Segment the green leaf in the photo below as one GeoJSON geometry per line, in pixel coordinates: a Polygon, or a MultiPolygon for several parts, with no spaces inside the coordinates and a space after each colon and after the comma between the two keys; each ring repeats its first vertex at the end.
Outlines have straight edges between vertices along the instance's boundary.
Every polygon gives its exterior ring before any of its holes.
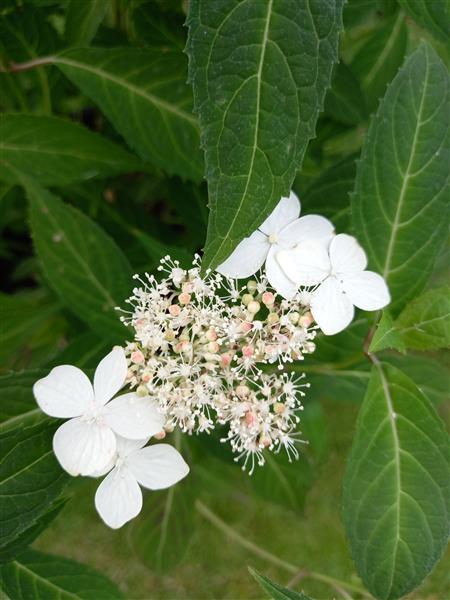
{"type": "Polygon", "coordinates": [[[344,481],[343,516],[354,560],[358,571],[368,589],[377,599],[398,599],[417,587],[440,557],[446,545],[449,532],[449,502],[450,498],[449,461],[449,441],[442,422],[428,401],[409,378],[396,368],[385,364],[377,364],[373,369],[368,390],[359,414],[354,442],[351,451],[344,481]]]}
{"type": "Polygon", "coordinates": [[[195,528],[194,494],[191,481],[187,480],[163,491],[152,492],[151,497],[144,510],[131,526],[128,539],[133,550],[144,565],[159,573],[167,573],[177,565],[185,556],[190,540],[195,528]]]}
{"type": "Polygon", "coordinates": [[[450,3],[446,0],[398,0],[400,5],[406,13],[412,17],[418,24],[426,29],[439,40],[449,43],[450,39],[450,3]]]}
{"type": "Polygon", "coordinates": [[[379,99],[384,95],[386,87],[396,74],[403,61],[406,51],[408,34],[403,15],[400,11],[396,16],[392,17],[372,35],[356,55],[350,66],[359,79],[370,111],[376,109],[379,99]]]}
{"type": "Polygon", "coordinates": [[[396,329],[396,325],[388,311],[383,311],[381,319],[377,326],[377,328],[370,344],[369,351],[372,352],[376,352],[388,348],[397,349],[405,353],[406,348],[400,332],[396,329]]]}
{"type": "Polygon", "coordinates": [[[76,366],[80,368],[95,368],[100,361],[110,350],[111,344],[101,336],[90,331],[87,331],[78,335],[72,339],[66,347],[49,363],[49,367],[57,366],[63,364],[68,364],[76,366]]]}
{"type": "Polygon", "coordinates": [[[34,398],[32,391],[32,387],[35,382],[47,374],[47,370],[41,369],[37,369],[28,371],[9,373],[0,377],[0,431],[3,432],[7,430],[16,428],[18,429],[26,425],[30,426],[42,420],[47,418],[38,407],[34,398]]]}
{"type": "Polygon", "coordinates": [[[450,347],[450,286],[444,286],[439,288],[432,289],[415,299],[407,305],[398,318],[395,325],[401,336],[406,347],[421,350],[429,350],[450,347]]]}
{"type": "Polygon", "coordinates": [[[353,190],[356,172],[356,155],[352,155],[341,160],[331,166],[324,171],[302,191],[301,186],[295,186],[296,191],[298,191],[302,206],[302,214],[316,213],[331,219],[339,232],[348,231],[350,226],[350,198],[349,194],[353,190]]]}
{"type": "Polygon", "coordinates": [[[64,203],[27,177],[24,182],[30,202],[30,222],[35,248],[49,282],[52,287],[70,309],[96,332],[110,340],[116,340],[122,343],[127,330],[120,321],[115,307],[124,303],[125,298],[129,296],[132,285],[131,267],[123,254],[116,244],[100,227],[79,211],[64,203]]]}
{"type": "Polygon", "coordinates": [[[206,177],[208,181],[211,212],[203,263],[204,268],[213,268],[226,259],[240,241],[255,230],[283,196],[288,195],[295,175],[301,164],[308,140],[314,136],[316,122],[330,80],[332,66],[337,58],[338,33],[341,27],[342,1],[322,2],[311,0],[307,3],[300,3],[295,0],[244,1],[228,0],[213,3],[194,0],[190,2],[188,21],[189,33],[187,48],[189,58],[189,75],[194,87],[195,109],[199,116],[206,157],[206,177]]]}
{"type": "Polygon", "coordinates": [[[392,299],[389,309],[394,315],[423,288],[446,236],[446,220],[442,217],[448,209],[446,184],[448,175],[448,110],[449,76],[445,66],[428,44],[423,43],[407,60],[388,90],[371,124],[363,146],[352,203],[355,232],[368,254],[370,267],[383,275],[390,288],[392,299]]]}
{"type": "Polygon", "coordinates": [[[301,451],[299,459],[290,462],[283,448],[279,454],[264,453],[266,461],[263,467],[256,466],[251,476],[250,481],[253,491],[268,502],[276,504],[289,509],[298,514],[303,511],[306,495],[313,482],[313,472],[306,456],[301,451]]]}
{"type": "MultiPolygon", "coordinates": [[[[142,170],[143,166],[141,162],[119,146],[93,132],[65,119],[35,115],[13,114],[3,114],[0,123],[0,162],[7,162],[12,167],[46,185],[64,185],[96,177],[105,177],[137,170],[142,170]]],[[[2,168],[2,177],[17,182],[17,177],[2,168]]]]}
{"type": "Polygon", "coordinates": [[[65,36],[69,44],[73,46],[88,46],[94,37],[100,24],[103,20],[110,4],[110,0],[91,0],[88,2],[82,2],[79,0],[71,0],[67,9],[65,29],[65,36]]]}
{"type": "Polygon", "coordinates": [[[0,547],[0,564],[11,561],[24,552],[29,546],[50,524],[57,516],[65,505],[67,501],[65,499],[57,501],[51,505],[50,509],[41,516],[28,528],[23,531],[12,541],[0,547]]]}
{"type": "Polygon", "coordinates": [[[80,90],[94,101],[129,145],[145,160],[171,174],[198,181],[202,178],[203,164],[199,143],[199,129],[196,119],[192,114],[192,94],[186,82],[186,58],[181,52],[160,53],[148,49],[124,48],[108,49],[79,49],[69,50],[54,57],[53,62],[80,90]]]}
{"type": "Polygon", "coordinates": [[[1,525],[0,548],[10,543],[36,523],[36,520],[46,514],[60,495],[62,490],[68,479],[67,475],[58,464],[52,449],[52,439],[57,425],[48,421],[29,427],[22,427],[0,433],[1,456],[0,465],[0,521],[1,525]]]}
{"type": "Polygon", "coordinates": [[[330,118],[346,125],[356,125],[365,120],[367,116],[366,102],[358,81],[351,69],[342,62],[336,65],[334,69],[331,88],[326,95],[324,106],[324,114],[330,118]]]}
{"type": "Polygon", "coordinates": [[[30,549],[18,559],[1,567],[2,585],[4,592],[16,600],[72,600],[76,599],[85,600],[107,600],[122,599],[123,595],[116,586],[102,574],[86,566],[71,560],[38,552],[30,549]]]}
{"type": "Polygon", "coordinates": [[[184,27],[184,20],[180,14],[173,12],[165,14],[159,11],[155,5],[154,0],[151,0],[143,3],[133,11],[132,22],[134,34],[137,38],[144,46],[156,49],[162,51],[175,50],[183,51],[186,43],[186,39],[184,27]]]}
{"type": "Polygon", "coordinates": [[[262,589],[266,591],[270,598],[274,600],[313,600],[301,592],[299,593],[284,587],[272,581],[268,578],[249,567],[249,571],[254,578],[258,582],[262,589]]]}

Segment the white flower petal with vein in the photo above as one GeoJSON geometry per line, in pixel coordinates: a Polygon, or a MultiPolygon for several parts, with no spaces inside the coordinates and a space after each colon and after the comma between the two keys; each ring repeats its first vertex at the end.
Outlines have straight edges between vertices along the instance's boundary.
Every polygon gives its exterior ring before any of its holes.
{"type": "Polygon", "coordinates": [[[155,402],[148,398],[138,397],[135,393],[125,394],[111,401],[111,399],[125,384],[127,372],[127,362],[123,348],[115,347],[98,365],[94,378],[94,387],[80,369],[67,365],[56,367],[44,378],[35,383],[33,391],[38,404],[45,413],[51,416],[71,419],[59,427],[54,436],[53,447],[56,456],[62,467],[71,475],[96,475],[106,472],[116,452],[117,443],[115,433],[135,439],[141,440],[156,434],[163,429],[165,417],[157,411],[155,402]]]}
{"type": "Polygon", "coordinates": [[[334,228],[330,221],[321,216],[311,215],[299,218],[300,212],[300,203],[295,193],[291,192],[289,197],[282,198],[274,210],[258,229],[249,237],[241,241],[229,258],[218,267],[217,271],[227,276],[239,279],[249,277],[255,273],[266,263],[266,276],[271,286],[284,298],[291,299],[294,295],[297,288],[292,279],[281,267],[277,258],[279,252],[293,248],[304,241],[313,239],[327,247],[334,233],[334,228]]]}
{"type": "Polygon", "coordinates": [[[125,440],[117,436],[117,452],[115,466],[99,486],[95,496],[95,505],[98,512],[106,524],[115,529],[120,527],[139,514],[142,507],[142,494],[139,485],[154,490],[167,488],[175,484],[188,474],[189,468],[179,452],[169,444],[158,444],[143,448],[148,439],[136,441],[125,440]]]}

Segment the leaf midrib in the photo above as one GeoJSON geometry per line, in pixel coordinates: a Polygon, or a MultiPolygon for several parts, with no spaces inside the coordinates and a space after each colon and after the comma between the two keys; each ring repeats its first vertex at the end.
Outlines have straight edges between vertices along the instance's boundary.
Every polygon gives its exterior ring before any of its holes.
{"type": "Polygon", "coordinates": [[[195,129],[199,129],[197,121],[193,115],[168,102],[149,93],[131,83],[125,79],[114,75],[100,68],[70,59],[57,56],[52,60],[56,65],[60,64],[89,72],[105,80],[110,81],[122,87],[130,92],[147,100],[158,108],[171,113],[189,122],[195,129]]]}
{"type": "Polygon", "coordinates": [[[54,589],[58,592],[59,595],[65,594],[68,597],[73,598],[76,600],[80,600],[80,596],[74,594],[60,587],[49,580],[39,575],[34,571],[25,566],[24,564],[14,560],[14,564],[18,570],[22,570],[31,575],[33,578],[43,582],[44,585],[49,588],[54,589]]]}

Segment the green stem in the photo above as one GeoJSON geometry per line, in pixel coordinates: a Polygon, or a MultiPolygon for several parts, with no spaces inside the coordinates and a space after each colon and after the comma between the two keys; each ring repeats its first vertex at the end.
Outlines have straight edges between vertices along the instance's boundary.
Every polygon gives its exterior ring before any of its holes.
{"type": "MultiPolygon", "coordinates": [[[[197,512],[203,516],[207,521],[216,527],[231,539],[257,556],[295,575],[299,573],[300,569],[295,565],[278,557],[262,548],[256,545],[245,538],[221,519],[197,498],[195,505],[197,512]]],[[[303,570],[302,575],[306,578],[314,579],[327,584],[336,590],[338,588],[345,588],[362,595],[366,598],[372,598],[363,588],[356,585],[341,581],[330,576],[313,571],[307,570],[303,570]]]]}

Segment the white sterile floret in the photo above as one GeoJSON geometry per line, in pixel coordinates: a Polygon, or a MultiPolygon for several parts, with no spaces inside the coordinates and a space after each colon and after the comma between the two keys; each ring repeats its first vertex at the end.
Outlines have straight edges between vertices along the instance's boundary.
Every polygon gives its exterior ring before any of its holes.
{"type": "Polygon", "coordinates": [[[325,335],[333,335],[343,330],[353,319],[355,306],[363,310],[371,311],[383,308],[390,302],[390,294],[385,281],[379,274],[366,270],[367,262],[366,254],[354,237],[344,234],[339,234],[332,239],[328,251],[324,246],[313,241],[305,241],[292,250],[279,252],[276,259],[286,274],[295,284],[313,288],[310,301],[311,313],[325,335]]]}
{"type": "Polygon", "coordinates": [[[105,523],[113,529],[119,528],[138,515],[142,508],[142,493],[140,486],[152,490],[158,490],[167,488],[175,484],[186,476],[189,472],[189,467],[176,449],[167,444],[156,444],[144,448],[149,438],[141,440],[130,440],[117,436],[117,450],[113,462],[108,469],[112,469],[99,486],[95,496],[95,505],[98,512],[105,523]]]}
{"type": "Polygon", "coordinates": [[[53,439],[53,450],[62,467],[71,475],[91,475],[103,470],[111,461],[116,451],[116,434],[132,439],[139,439],[156,434],[163,429],[165,418],[158,410],[156,402],[147,397],[139,397],[134,393],[128,393],[111,400],[124,385],[127,375],[127,362],[123,348],[115,347],[108,355],[101,360],[95,372],[93,386],[86,375],[79,368],[69,365],[56,366],[47,376],[34,383],[33,392],[39,406],[46,414],[53,417],[71,419],[58,427],[53,439]]]}
{"type": "Polygon", "coordinates": [[[291,248],[303,241],[313,239],[327,245],[332,237],[334,230],[332,223],[325,218],[317,215],[309,215],[299,218],[301,208],[299,200],[293,191],[289,197],[282,198],[274,210],[258,229],[250,236],[241,241],[229,258],[218,267],[217,271],[227,276],[240,279],[249,277],[258,271],[265,264],[265,269],[268,282],[284,298],[290,299],[295,295],[296,286],[285,274],[276,260],[277,253],[291,248]]]}

